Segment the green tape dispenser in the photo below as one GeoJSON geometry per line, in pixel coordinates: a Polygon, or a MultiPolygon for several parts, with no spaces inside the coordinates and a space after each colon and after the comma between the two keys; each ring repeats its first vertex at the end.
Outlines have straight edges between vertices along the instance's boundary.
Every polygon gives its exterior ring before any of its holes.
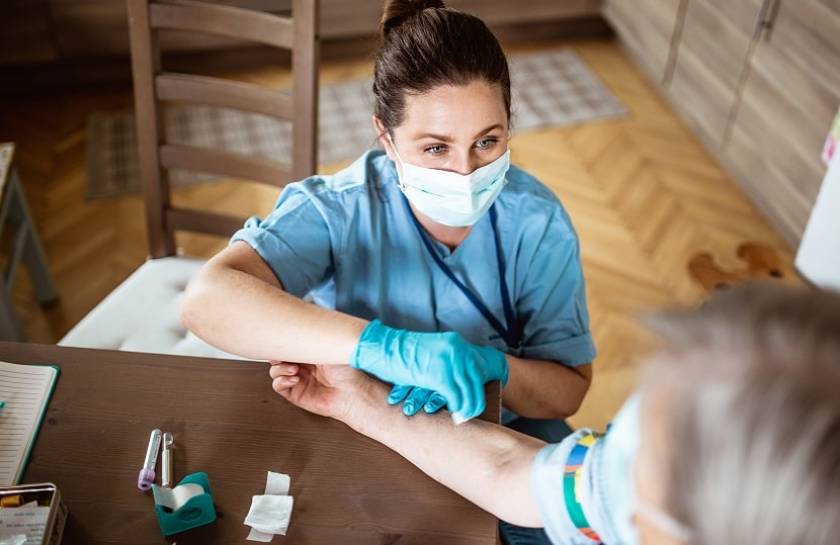
{"type": "Polygon", "coordinates": [[[155,512],[163,535],[168,536],[214,522],[216,518],[216,513],[211,494],[208,476],[203,472],[196,472],[186,476],[172,489],[152,485],[155,504],[155,512]]]}

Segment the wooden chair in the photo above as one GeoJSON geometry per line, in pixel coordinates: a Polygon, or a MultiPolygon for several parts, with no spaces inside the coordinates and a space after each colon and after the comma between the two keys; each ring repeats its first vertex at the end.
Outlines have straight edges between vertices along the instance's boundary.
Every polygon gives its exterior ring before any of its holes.
{"type": "Polygon", "coordinates": [[[134,85],[136,125],[151,258],[108,296],[59,342],[64,345],[224,357],[228,356],[200,340],[180,325],[179,309],[182,292],[204,261],[176,256],[175,231],[184,230],[228,237],[244,224],[244,218],[172,206],[168,169],[185,169],[256,181],[280,187],[316,173],[317,161],[318,39],[318,0],[292,0],[292,13],[289,17],[190,0],[127,0],[134,85]],[[224,79],[162,71],[157,35],[157,30],[199,32],[291,50],[293,78],[291,93],[224,79]],[[167,143],[164,132],[161,102],[189,102],[259,113],[292,122],[292,152],[289,164],[234,153],[167,143]]]}
{"type": "Polygon", "coordinates": [[[0,143],[0,234],[7,227],[14,230],[11,239],[9,254],[5,268],[0,276],[0,339],[23,342],[26,340],[23,328],[14,307],[12,295],[17,278],[18,267],[22,262],[25,266],[36,298],[42,307],[46,308],[54,304],[59,298],[48,268],[47,260],[36,227],[29,210],[29,206],[14,162],[15,148],[14,142],[0,143]]]}

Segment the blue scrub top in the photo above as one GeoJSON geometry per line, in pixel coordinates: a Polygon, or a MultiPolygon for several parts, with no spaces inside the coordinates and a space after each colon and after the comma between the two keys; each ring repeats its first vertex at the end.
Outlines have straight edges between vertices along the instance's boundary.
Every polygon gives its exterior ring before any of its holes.
{"type": "MultiPolygon", "coordinates": [[[[332,176],[314,176],[286,186],[267,218],[251,217],[230,241],[246,241],[269,265],[289,294],[310,298],[318,304],[369,320],[377,318],[389,326],[419,331],[457,331],[473,344],[488,345],[518,357],[551,360],[571,366],[589,363],[595,358],[585,297],[578,240],[567,213],[552,192],[532,176],[513,165],[507,174],[507,183],[495,203],[500,243],[505,265],[505,278],[517,320],[523,325],[522,346],[513,350],[436,264],[420,238],[400,190],[394,164],[381,149],[367,152],[349,167],[332,176]]],[[[444,244],[433,241],[443,260],[459,279],[478,296],[499,321],[504,323],[494,233],[488,214],[483,215],[465,239],[452,253],[444,244]]]]}

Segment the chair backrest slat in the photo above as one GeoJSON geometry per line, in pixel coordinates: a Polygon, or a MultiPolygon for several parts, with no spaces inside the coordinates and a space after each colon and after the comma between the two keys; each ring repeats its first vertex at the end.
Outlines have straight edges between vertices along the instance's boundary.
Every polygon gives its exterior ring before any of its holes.
{"type": "Polygon", "coordinates": [[[204,233],[221,236],[229,236],[243,225],[242,219],[238,217],[229,215],[176,207],[167,210],[166,215],[167,223],[171,224],[175,230],[183,230],[204,233]]]}
{"type": "Polygon", "coordinates": [[[221,175],[233,178],[251,180],[281,187],[287,184],[290,180],[290,171],[286,165],[266,159],[225,151],[181,145],[172,145],[166,144],[160,147],[160,156],[161,166],[167,169],[177,168],[221,175]]]}
{"type": "Polygon", "coordinates": [[[294,45],[293,36],[294,30],[291,18],[274,15],[235,7],[180,0],[171,0],[165,3],[150,3],[150,24],[153,29],[161,29],[187,31],[215,35],[235,39],[240,39],[291,50],[294,45]]]}
{"type": "Polygon", "coordinates": [[[163,101],[173,101],[194,103],[229,108],[263,114],[285,120],[293,120],[293,102],[290,94],[247,83],[195,75],[171,73],[163,73],[155,78],[157,99],[163,101]]]}
{"type": "Polygon", "coordinates": [[[256,181],[281,187],[293,180],[302,179],[315,173],[317,166],[317,126],[319,41],[317,28],[319,0],[292,0],[292,16],[281,16],[239,8],[190,0],[126,0],[128,9],[140,165],[147,215],[147,224],[151,257],[159,257],[176,254],[174,233],[178,228],[228,236],[243,222],[221,214],[172,208],[168,169],[179,168],[256,181]],[[283,92],[251,84],[203,76],[162,72],[157,30],[196,32],[249,41],[292,50],[292,93],[283,92]],[[291,157],[288,164],[226,151],[171,144],[166,142],[161,105],[163,101],[196,103],[257,113],[291,121],[292,127],[291,157]]]}

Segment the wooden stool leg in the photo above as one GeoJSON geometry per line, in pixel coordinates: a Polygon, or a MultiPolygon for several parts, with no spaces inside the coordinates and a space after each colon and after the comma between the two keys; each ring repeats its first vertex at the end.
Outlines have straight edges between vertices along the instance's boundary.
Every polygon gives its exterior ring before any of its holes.
{"type": "Polygon", "coordinates": [[[16,316],[14,306],[12,303],[10,295],[5,286],[0,286],[0,339],[7,341],[25,342],[25,337],[21,326],[16,316]]]}
{"type": "Polygon", "coordinates": [[[46,257],[28,207],[16,170],[13,170],[11,178],[12,187],[8,188],[13,191],[15,202],[13,208],[20,223],[19,229],[26,229],[26,235],[23,241],[22,259],[25,265],[38,301],[44,306],[50,306],[57,301],[58,295],[48,268],[46,257]]]}

